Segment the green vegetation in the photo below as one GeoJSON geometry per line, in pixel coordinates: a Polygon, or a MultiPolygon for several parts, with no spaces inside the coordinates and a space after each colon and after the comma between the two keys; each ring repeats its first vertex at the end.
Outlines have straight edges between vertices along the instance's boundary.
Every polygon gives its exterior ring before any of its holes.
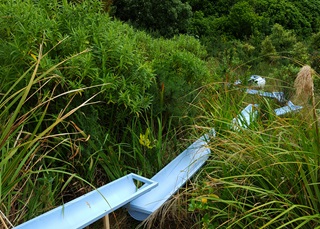
{"type": "MultiPolygon", "coordinates": [[[[201,172],[161,211],[142,225],[151,228],[166,228],[170,226],[196,228],[320,228],[319,153],[320,144],[318,122],[319,75],[315,72],[320,70],[320,17],[318,0],[292,1],[283,0],[193,1],[174,0],[168,1],[52,0],[17,0],[0,3],[0,176],[0,228],[19,224],[106,183],[132,172],[151,177],[198,137],[214,127],[218,134],[211,142],[212,156],[201,172]],[[304,64],[315,70],[310,81],[314,85],[303,103],[304,109],[299,113],[276,118],[272,109],[286,105],[272,100],[250,96],[243,93],[250,75],[257,74],[267,78],[266,90],[284,90],[287,99],[293,99],[300,81],[293,82],[304,64]],[[230,129],[231,120],[249,103],[259,103],[259,118],[248,129],[235,132],[230,129]],[[239,79],[244,83],[237,87],[232,84],[239,79]]],[[[118,219],[127,215],[120,211],[116,215],[115,225],[121,228],[137,226],[137,222],[118,219]]]]}
{"type": "Polygon", "coordinates": [[[119,0],[114,2],[112,6],[113,6],[116,17],[122,20],[132,22],[135,26],[153,31],[160,35],[169,37],[181,33],[185,33],[187,30],[189,20],[192,15],[192,9],[188,3],[184,3],[180,0],[155,1],[155,0],[134,1],[128,0],[119,0]]]}
{"type": "Polygon", "coordinates": [[[192,191],[193,195],[199,194],[189,202],[189,210],[202,216],[198,225],[206,228],[319,228],[320,218],[318,210],[320,205],[319,198],[320,193],[319,186],[319,142],[317,126],[319,120],[312,117],[312,110],[306,109],[301,113],[287,115],[283,117],[276,117],[271,110],[277,107],[275,102],[269,99],[255,98],[255,102],[260,104],[259,117],[257,121],[247,129],[235,132],[230,129],[230,118],[225,118],[230,113],[239,113],[241,108],[230,104],[241,104],[243,108],[246,101],[252,101],[251,95],[239,98],[239,91],[228,91],[224,93],[217,92],[218,99],[206,102],[205,107],[207,113],[205,123],[214,122],[217,129],[217,136],[210,145],[212,152],[212,157],[203,171],[206,175],[203,179],[199,179],[192,191]]]}

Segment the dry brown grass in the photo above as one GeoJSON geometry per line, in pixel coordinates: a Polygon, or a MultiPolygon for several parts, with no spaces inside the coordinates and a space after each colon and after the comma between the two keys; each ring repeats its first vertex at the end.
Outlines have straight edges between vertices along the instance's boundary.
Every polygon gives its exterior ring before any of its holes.
{"type": "MultiPolygon", "coordinates": [[[[158,209],[154,212],[144,221],[139,224],[135,229],[151,229],[155,228],[160,229],[184,229],[195,228],[193,229],[199,228],[197,224],[197,218],[192,216],[192,215],[188,210],[188,199],[190,194],[189,192],[190,187],[185,186],[176,193],[158,209]]],[[[189,183],[191,186],[191,180],[189,183]]]]}
{"type": "Polygon", "coordinates": [[[319,124],[319,119],[316,110],[316,104],[314,92],[314,87],[313,78],[312,76],[316,74],[314,70],[309,66],[305,64],[299,72],[294,82],[295,94],[295,95],[293,99],[294,103],[304,106],[305,108],[306,113],[305,118],[311,121],[311,126],[314,126],[316,132],[317,138],[318,143],[320,143],[319,124]],[[310,98],[311,100],[311,106],[310,103],[310,98]]]}
{"type": "Polygon", "coordinates": [[[310,98],[314,98],[314,85],[312,76],[314,72],[310,66],[306,65],[301,68],[294,82],[295,94],[292,100],[296,103],[301,105],[305,105],[309,103],[310,98]]]}
{"type": "Polygon", "coordinates": [[[8,229],[13,228],[13,225],[12,224],[8,219],[3,213],[4,212],[0,211],[0,229],[8,229]]]}

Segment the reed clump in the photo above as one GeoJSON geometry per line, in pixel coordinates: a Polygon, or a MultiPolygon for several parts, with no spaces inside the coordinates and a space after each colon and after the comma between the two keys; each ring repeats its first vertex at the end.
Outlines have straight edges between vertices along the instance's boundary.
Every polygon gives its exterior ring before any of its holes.
{"type": "Polygon", "coordinates": [[[294,84],[295,94],[293,99],[295,103],[299,104],[304,105],[308,104],[309,100],[314,97],[314,85],[312,76],[314,72],[310,66],[306,65],[301,68],[301,69],[297,75],[296,80],[295,78],[294,84]]]}
{"type": "Polygon", "coordinates": [[[313,120],[312,123],[315,129],[317,135],[318,143],[320,142],[319,133],[318,120],[318,116],[316,110],[316,106],[317,106],[314,92],[314,88],[313,75],[315,75],[315,72],[310,66],[306,65],[301,68],[294,82],[295,94],[293,98],[293,101],[297,104],[304,106],[306,108],[308,108],[304,110],[307,112],[304,116],[309,120],[313,120]],[[311,106],[310,103],[310,99],[311,101],[311,106]]]}

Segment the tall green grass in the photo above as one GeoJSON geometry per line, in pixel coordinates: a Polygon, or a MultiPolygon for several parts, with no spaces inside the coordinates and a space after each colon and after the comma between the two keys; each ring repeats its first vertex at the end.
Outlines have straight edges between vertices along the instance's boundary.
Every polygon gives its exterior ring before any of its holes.
{"type": "Polygon", "coordinates": [[[70,125],[70,117],[81,108],[90,104],[95,95],[81,104],[74,106],[72,102],[74,96],[82,89],[67,91],[58,95],[56,91],[61,81],[61,77],[54,73],[55,69],[71,59],[88,51],[77,54],[45,70],[40,68],[42,61],[48,53],[43,54],[43,44],[41,44],[36,59],[29,69],[12,83],[7,85],[8,90],[0,96],[0,119],[1,123],[0,132],[0,144],[1,156],[0,167],[1,171],[0,178],[0,206],[2,223],[8,227],[24,221],[54,207],[61,202],[61,194],[74,177],[78,176],[73,169],[73,165],[66,160],[76,156],[71,154],[76,146],[76,142],[83,136],[78,131],[70,132],[63,126],[70,125]],[[72,95],[62,111],[56,114],[49,113],[50,109],[59,99],[68,95],[72,95]],[[25,86],[20,86],[27,82],[25,86]]]}
{"type": "Polygon", "coordinates": [[[217,129],[217,137],[210,142],[210,147],[212,151],[212,155],[204,171],[206,175],[196,184],[192,193],[198,197],[192,198],[188,209],[201,215],[199,225],[204,228],[320,228],[320,218],[319,209],[320,205],[319,154],[319,146],[317,129],[313,125],[318,125],[318,121],[313,118],[312,111],[286,115],[282,117],[276,117],[273,111],[277,104],[272,100],[245,95],[241,97],[238,91],[219,91],[218,99],[208,100],[204,107],[206,108],[205,122],[212,122],[217,129]],[[239,131],[234,131],[230,128],[231,116],[235,117],[246,105],[246,101],[253,101],[260,104],[260,109],[258,120],[250,128],[239,131]],[[302,117],[309,113],[308,117],[302,117]]]}

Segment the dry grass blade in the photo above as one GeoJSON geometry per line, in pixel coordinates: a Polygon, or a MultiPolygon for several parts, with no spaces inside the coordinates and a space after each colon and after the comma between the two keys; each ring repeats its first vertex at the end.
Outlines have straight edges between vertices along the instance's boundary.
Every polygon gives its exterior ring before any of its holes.
{"type": "Polygon", "coordinates": [[[1,228],[9,229],[8,228],[10,227],[6,226],[9,224],[11,229],[12,227],[13,229],[13,225],[11,223],[3,213],[0,209],[0,220],[2,224],[2,227],[0,227],[1,228]],[[6,220],[7,222],[7,223],[5,222],[6,220]]]}

